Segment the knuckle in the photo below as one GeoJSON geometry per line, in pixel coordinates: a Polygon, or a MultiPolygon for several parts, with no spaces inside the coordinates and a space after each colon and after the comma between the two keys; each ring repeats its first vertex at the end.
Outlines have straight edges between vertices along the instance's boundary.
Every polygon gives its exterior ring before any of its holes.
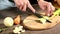
{"type": "Polygon", "coordinates": [[[55,10],[55,8],[56,7],[52,6],[52,10],[55,10]]]}
{"type": "Polygon", "coordinates": [[[24,3],[27,4],[27,2],[24,3]]]}
{"type": "Polygon", "coordinates": [[[24,2],[24,4],[27,4],[27,2],[24,2]]]}
{"type": "Polygon", "coordinates": [[[54,7],[53,12],[55,9],[54,7]]]}

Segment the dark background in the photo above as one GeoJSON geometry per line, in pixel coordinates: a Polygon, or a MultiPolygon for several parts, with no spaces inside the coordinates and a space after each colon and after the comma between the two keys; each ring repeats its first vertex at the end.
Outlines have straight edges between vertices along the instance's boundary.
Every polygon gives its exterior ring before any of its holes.
{"type": "MultiPolygon", "coordinates": [[[[37,0],[29,0],[31,4],[37,4],[37,0]]],[[[46,0],[44,1],[53,2],[53,0],[52,0],[46,0]]]]}

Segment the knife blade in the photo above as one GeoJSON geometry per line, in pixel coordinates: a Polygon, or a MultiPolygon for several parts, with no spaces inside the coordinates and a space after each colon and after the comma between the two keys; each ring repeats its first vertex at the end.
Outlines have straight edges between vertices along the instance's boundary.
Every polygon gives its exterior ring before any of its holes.
{"type": "MultiPolygon", "coordinates": [[[[35,13],[32,13],[39,18],[43,18],[43,16],[42,16],[35,11],[35,13]]],[[[50,22],[47,18],[46,21],[47,22],[51,23],[51,20],[50,22]]]]}

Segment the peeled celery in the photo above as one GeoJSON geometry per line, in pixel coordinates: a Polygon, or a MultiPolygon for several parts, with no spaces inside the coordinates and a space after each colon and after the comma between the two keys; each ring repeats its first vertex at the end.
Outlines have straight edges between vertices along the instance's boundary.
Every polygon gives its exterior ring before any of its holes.
{"type": "Polygon", "coordinates": [[[47,16],[43,16],[43,18],[48,20],[50,18],[47,16]]]}
{"type": "Polygon", "coordinates": [[[46,21],[46,19],[42,18],[37,19],[39,20],[44,24],[46,21]]]}
{"type": "Polygon", "coordinates": [[[38,20],[40,20],[43,24],[47,22],[45,21],[50,19],[49,18],[48,16],[43,16],[43,18],[39,18],[38,20]]]}
{"type": "Polygon", "coordinates": [[[55,15],[55,16],[60,14],[60,8],[54,12],[53,15],[55,15]]]}
{"type": "Polygon", "coordinates": [[[53,14],[51,18],[56,17],[54,16],[59,16],[60,12],[60,8],[58,8],[53,14]]]}

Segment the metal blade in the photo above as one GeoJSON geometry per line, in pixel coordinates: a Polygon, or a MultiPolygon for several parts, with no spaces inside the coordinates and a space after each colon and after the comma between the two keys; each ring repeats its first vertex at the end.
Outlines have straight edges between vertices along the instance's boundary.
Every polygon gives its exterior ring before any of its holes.
{"type": "Polygon", "coordinates": [[[40,14],[36,13],[33,14],[39,18],[43,18],[40,14]]]}

